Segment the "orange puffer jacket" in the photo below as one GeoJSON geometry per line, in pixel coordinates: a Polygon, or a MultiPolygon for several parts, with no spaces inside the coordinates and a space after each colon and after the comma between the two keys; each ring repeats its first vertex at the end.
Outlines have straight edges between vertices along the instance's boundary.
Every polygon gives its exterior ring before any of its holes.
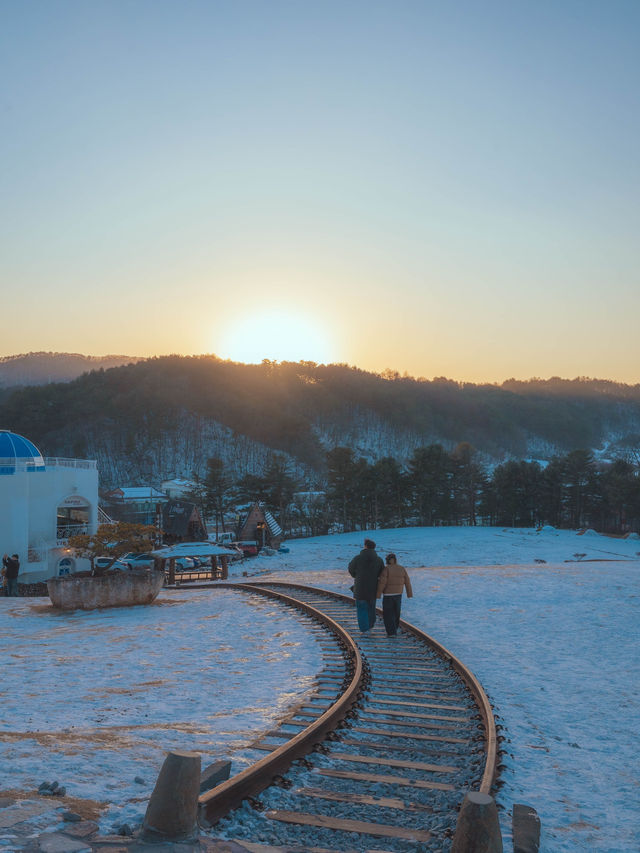
{"type": "Polygon", "coordinates": [[[409,598],[413,597],[411,583],[408,575],[404,567],[398,564],[390,564],[385,566],[378,580],[377,595],[378,599],[382,595],[393,595],[402,594],[404,588],[406,588],[407,596],[409,598]]]}

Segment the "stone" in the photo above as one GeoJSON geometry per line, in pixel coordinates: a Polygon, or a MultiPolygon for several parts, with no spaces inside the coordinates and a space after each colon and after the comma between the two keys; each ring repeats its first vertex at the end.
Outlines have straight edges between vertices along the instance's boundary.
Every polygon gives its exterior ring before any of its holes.
{"type": "Polygon", "coordinates": [[[117,836],[133,837],[133,831],[130,825],[125,823],[118,827],[117,832],[117,836]]]}
{"type": "Polygon", "coordinates": [[[459,813],[454,837],[450,853],[503,853],[503,848],[497,809],[495,802],[491,796],[477,792],[468,792],[465,797],[459,813]]]}
{"type": "Polygon", "coordinates": [[[213,788],[221,782],[229,779],[231,767],[231,761],[225,760],[220,760],[209,765],[202,771],[200,779],[200,792],[208,791],[213,788]]]}
{"type": "Polygon", "coordinates": [[[538,853],[540,842],[540,832],[541,826],[539,817],[535,809],[529,806],[521,804],[514,804],[512,819],[513,843],[514,853],[538,853]]]}
{"type": "Polygon", "coordinates": [[[55,808],[54,804],[45,800],[38,799],[38,800],[29,801],[11,805],[0,812],[0,829],[3,829],[14,826],[33,817],[49,812],[54,812],[55,808]]]}
{"type": "Polygon", "coordinates": [[[141,777],[140,776],[136,776],[133,781],[137,784],[141,785],[145,785],[146,784],[145,780],[141,777]]]}
{"type": "Polygon", "coordinates": [[[168,753],[159,774],[146,811],[141,836],[142,841],[179,841],[196,839],[198,834],[197,818],[201,771],[201,759],[198,753],[174,750],[168,753]]]}
{"type": "Polygon", "coordinates": [[[76,813],[69,811],[65,811],[62,815],[63,821],[68,822],[78,822],[82,821],[82,817],[76,813]]]}
{"type": "Polygon", "coordinates": [[[92,821],[86,820],[80,820],[80,822],[72,823],[67,827],[64,828],[64,833],[71,836],[74,838],[83,838],[87,839],[97,834],[99,829],[98,824],[92,821]]]}
{"type": "Polygon", "coordinates": [[[83,841],[77,841],[62,833],[45,833],[38,837],[39,850],[43,853],[91,853],[91,846],[83,841]]]}

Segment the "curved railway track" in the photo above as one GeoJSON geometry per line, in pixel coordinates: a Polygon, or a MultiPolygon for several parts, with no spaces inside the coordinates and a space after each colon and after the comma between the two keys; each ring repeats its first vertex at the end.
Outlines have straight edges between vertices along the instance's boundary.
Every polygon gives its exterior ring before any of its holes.
{"type": "Polygon", "coordinates": [[[256,763],[200,797],[201,823],[215,827],[214,834],[300,850],[381,851],[448,850],[462,799],[468,790],[490,793],[497,765],[496,733],[492,710],[482,687],[464,665],[428,635],[403,620],[398,638],[387,638],[379,618],[373,636],[363,637],[358,631],[354,599],[336,593],[297,584],[260,582],[216,585],[273,598],[304,612],[314,621],[325,664],[312,690],[278,727],[253,744],[256,763]]]}

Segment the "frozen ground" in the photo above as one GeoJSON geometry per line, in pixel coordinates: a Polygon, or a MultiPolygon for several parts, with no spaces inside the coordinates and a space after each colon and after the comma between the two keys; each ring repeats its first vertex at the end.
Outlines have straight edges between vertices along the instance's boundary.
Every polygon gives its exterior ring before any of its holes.
{"type": "MultiPolygon", "coordinates": [[[[411,573],[416,597],[403,605],[403,616],[440,640],[476,673],[492,701],[508,738],[500,801],[507,836],[512,803],[529,803],[539,811],[543,826],[543,852],[640,850],[638,731],[640,727],[639,589],[640,539],[618,540],[575,532],[456,528],[412,529],[372,532],[381,555],[392,549],[411,573]]],[[[140,819],[165,750],[172,747],[198,749],[206,760],[229,755],[239,770],[243,765],[243,747],[273,722],[319,667],[319,652],[298,618],[268,602],[254,603],[240,594],[220,590],[163,594],[153,607],[53,616],[34,601],[0,599],[0,635],[6,650],[2,672],[5,697],[0,723],[0,770],[5,788],[29,789],[57,777],[76,796],[112,802],[101,824],[108,829],[117,821],[140,819]]],[[[242,569],[346,591],[351,582],[344,567],[361,545],[363,534],[346,534],[289,543],[290,553],[244,562],[242,569]]]]}

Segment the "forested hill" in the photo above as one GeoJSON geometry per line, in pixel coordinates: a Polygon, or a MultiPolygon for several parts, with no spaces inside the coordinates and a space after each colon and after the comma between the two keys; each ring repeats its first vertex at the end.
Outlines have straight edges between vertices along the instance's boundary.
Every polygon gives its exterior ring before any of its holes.
{"type": "Polygon", "coordinates": [[[220,456],[235,474],[261,471],[273,451],[287,454],[299,472],[322,479],[326,450],[345,445],[371,461],[388,455],[405,461],[416,447],[440,442],[448,449],[467,441],[490,460],[500,461],[510,457],[547,459],[575,448],[620,451],[640,444],[640,387],[588,379],[509,381],[500,386],[463,384],[444,379],[421,380],[386,372],[382,376],[347,366],[265,362],[259,365],[245,365],[220,360],[213,356],[187,357],[170,356],[150,359],[112,369],[91,371],[72,381],[4,392],[0,401],[0,427],[26,435],[48,456],[85,456],[98,459],[104,484],[152,482],[204,471],[208,457],[220,456]]]}

